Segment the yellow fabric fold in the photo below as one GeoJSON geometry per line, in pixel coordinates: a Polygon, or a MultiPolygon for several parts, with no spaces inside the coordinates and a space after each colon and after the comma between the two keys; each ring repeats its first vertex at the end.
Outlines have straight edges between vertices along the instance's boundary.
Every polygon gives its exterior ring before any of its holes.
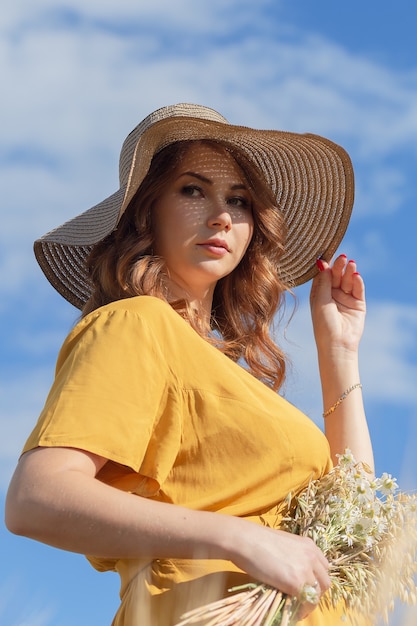
{"type": "MultiPolygon", "coordinates": [[[[310,478],[319,478],[331,468],[328,443],[320,429],[297,409],[203,339],[167,304],[155,298],[144,296],[115,302],[92,313],[77,324],[64,343],[58,359],[55,380],[39,420],[25,446],[25,451],[37,446],[68,446],[86,450],[109,459],[97,478],[112,487],[130,493],[130,497],[145,497],[194,509],[244,517],[252,521],[278,527],[289,491],[297,492],[307,485],[310,478]]],[[[99,571],[116,570],[121,578],[121,605],[114,622],[114,626],[170,626],[183,611],[224,595],[230,584],[249,580],[229,561],[107,559],[91,556],[90,561],[99,571]]],[[[337,626],[339,617],[317,610],[305,626],[337,626]]]]}

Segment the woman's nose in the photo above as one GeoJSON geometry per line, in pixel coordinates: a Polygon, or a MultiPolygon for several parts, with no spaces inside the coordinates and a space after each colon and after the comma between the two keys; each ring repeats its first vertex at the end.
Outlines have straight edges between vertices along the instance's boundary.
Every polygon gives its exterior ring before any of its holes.
{"type": "Polygon", "coordinates": [[[229,231],[232,226],[232,222],[231,217],[229,212],[223,209],[215,212],[209,217],[207,223],[210,228],[216,228],[216,229],[229,231]]]}

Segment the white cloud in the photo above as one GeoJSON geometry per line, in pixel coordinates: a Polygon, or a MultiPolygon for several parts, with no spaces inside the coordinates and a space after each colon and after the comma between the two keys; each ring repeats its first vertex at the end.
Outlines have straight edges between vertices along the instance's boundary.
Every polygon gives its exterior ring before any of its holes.
{"type": "Polygon", "coordinates": [[[376,214],[379,216],[389,215],[397,211],[405,202],[409,193],[407,177],[404,172],[401,171],[398,166],[386,165],[385,166],[378,162],[376,166],[367,171],[365,175],[359,177],[356,186],[355,194],[356,200],[356,205],[360,207],[361,214],[376,214]]]}
{"type": "Polygon", "coordinates": [[[3,380],[0,387],[0,404],[1,408],[0,417],[3,435],[0,441],[0,490],[2,491],[6,488],[23,446],[34,425],[45,400],[52,380],[52,367],[43,369],[37,368],[32,371],[25,371],[22,367],[18,377],[11,380],[3,380]]]}
{"type": "MultiPolygon", "coordinates": [[[[57,24],[46,19],[47,14],[66,7],[66,3],[34,2],[26,12],[15,11],[8,32],[14,34],[3,37],[3,77],[11,87],[9,104],[13,109],[13,117],[21,119],[20,136],[25,139],[46,137],[44,132],[56,126],[72,146],[83,137],[85,143],[97,141],[101,121],[114,116],[116,111],[133,113],[139,103],[144,113],[159,96],[165,104],[170,94],[196,92],[200,97],[213,95],[233,120],[240,119],[246,123],[265,123],[295,129],[353,136],[365,154],[388,151],[404,142],[411,144],[417,128],[414,82],[362,58],[353,56],[334,43],[286,28],[277,21],[277,10],[267,1],[275,29],[269,29],[265,13],[250,2],[198,4],[198,11],[190,0],[173,4],[168,2],[130,2],[101,4],[90,1],[71,3],[71,9],[89,17],[98,15],[102,21],[125,20],[131,31],[105,29],[93,21],[88,27],[65,20],[57,24]],[[255,115],[241,116],[246,111],[254,110],[255,115]],[[35,120],[30,114],[42,113],[35,120]],[[225,19],[225,15],[233,15],[233,20],[225,19]],[[33,15],[41,17],[33,23],[33,15]]],[[[53,141],[55,132],[46,134],[53,141]]]]}
{"type": "MultiPolygon", "coordinates": [[[[91,157],[90,148],[119,145],[127,128],[125,120],[135,123],[153,107],[187,97],[217,105],[235,122],[274,126],[303,131],[307,130],[350,137],[364,154],[388,152],[400,143],[411,144],[416,133],[415,87],[403,85],[406,79],[361,58],[354,57],[338,46],[322,39],[288,31],[284,24],[271,31],[262,9],[249,2],[214,3],[199,4],[198,11],[190,0],[173,4],[168,2],[145,2],[99,3],[89,1],[71,3],[71,9],[90,18],[98,14],[102,20],[124,20],[132,28],[129,32],[106,29],[94,22],[87,27],[64,20],[59,24],[46,19],[47,14],[67,7],[66,3],[34,2],[23,12],[17,3],[2,41],[3,53],[2,73],[10,122],[3,131],[7,146],[22,142],[46,147],[55,155],[66,155],[67,160],[91,157]],[[170,36],[165,36],[168,23],[170,36]]],[[[276,19],[276,7],[270,16],[276,19]]]]}
{"type": "Polygon", "coordinates": [[[41,24],[46,22],[48,24],[66,16],[67,25],[74,27],[88,20],[95,20],[98,27],[108,22],[115,26],[119,24],[131,24],[134,20],[156,23],[162,27],[168,26],[172,29],[192,29],[196,32],[212,31],[215,25],[218,33],[230,28],[230,18],[237,27],[255,18],[257,22],[268,22],[267,16],[263,15],[263,9],[268,7],[276,10],[281,4],[280,0],[260,0],[255,4],[250,0],[229,0],[228,4],[221,0],[212,0],[208,3],[196,5],[195,0],[178,0],[175,4],[168,0],[141,0],[139,4],[134,0],[119,0],[116,4],[111,0],[54,0],[33,0],[29,5],[23,0],[16,0],[2,14],[2,24],[9,29],[27,27],[33,24],[39,27],[39,15],[42,19],[41,24]]]}
{"type": "Polygon", "coordinates": [[[371,302],[362,355],[363,370],[368,392],[371,399],[396,403],[400,412],[402,406],[412,406],[417,407],[417,390],[416,386],[417,376],[417,307],[403,305],[387,302],[376,302],[371,302]]]}

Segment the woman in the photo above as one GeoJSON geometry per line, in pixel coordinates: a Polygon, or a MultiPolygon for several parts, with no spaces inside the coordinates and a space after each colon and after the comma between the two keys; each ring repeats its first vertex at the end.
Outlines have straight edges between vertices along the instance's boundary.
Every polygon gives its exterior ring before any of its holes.
{"type": "MultiPolygon", "coordinates": [[[[346,447],[372,467],[372,453],[359,384],[358,351],[365,315],[364,285],[354,262],[341,255],[329,263],[345,232],[353,202],[353,177],[350,160],[342,148],[320,137],[232,126],[215,111],[195,105],[176,105],[153,112],[125,139],[120,158],[120,188],[114,195],[35,242],[35,254],[50,283],[84,314],[64,343],[57,362],[56,378],[38,423],[25,446],[7,495],[7,523],[10,530],[63,549],[86,554],[98,570],[116,570],[121,576],[121,606],[113,622],[115,626],[175,625],[183,611],[225,595],[231,585],[260,580],[295,596],[309,583],[323,595],[330,586],[327,560],[312,541],[278,530],[287,494],[303,489],[311,478],[323,475],[346,447]],[[287,290],[315,276],[310,296],[323,393],[325,433],[276,393],[285,378],[285,357],[269,336],[269,328],[287,290]]],[[[304,603],[299,614],[309,625],[334,626],[343,614],[304,603]]]]}

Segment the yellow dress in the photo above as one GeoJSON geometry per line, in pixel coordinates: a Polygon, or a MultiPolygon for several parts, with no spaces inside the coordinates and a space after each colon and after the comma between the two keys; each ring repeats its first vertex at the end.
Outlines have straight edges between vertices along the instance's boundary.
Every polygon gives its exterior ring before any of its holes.
{"type": "MultiPolygon", "coordinates": [[[[97,478],[114,487],[158,501],[247,518],[257,523],[279,526],[282,505],[288,493],[300,490],[313,478],[320,477],[331,468],[328,443],[320,429],[297,409],[203,339],[167,304],[153,297],[141,296],[112,303],[90,314],[78,323],[66,339],[58,357],[55,380],[38,422],[23,451],[39,446],[67,446],[86,450],[109,459],[97,478]]],[[[112,560],[88,557],[97,570],[116,570],[121,578],[121,604],[113,626],[172,626],[184,611],[225,595],[229,586],[249,579],[229,561],[128,559],[112,560]]],[[[337,612],[318,609],[303,624],[307,626],[346,626],[351,623],[337,612]]]]}

